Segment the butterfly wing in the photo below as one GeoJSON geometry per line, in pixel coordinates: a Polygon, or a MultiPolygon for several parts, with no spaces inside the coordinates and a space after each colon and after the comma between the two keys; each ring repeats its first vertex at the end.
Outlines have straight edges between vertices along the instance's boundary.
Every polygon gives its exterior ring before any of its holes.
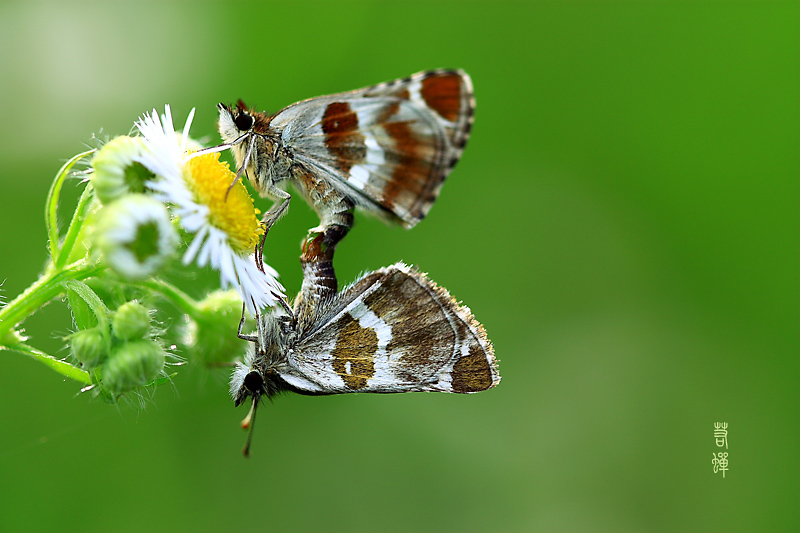
{"type": "Polygon", "coordinates": [[[271,126],[282,131],[282,142],[293,151],[295,159],[317,174],[329,177],[333,185],[356,201],[358,205],[373,211],[389,215],[405,227],[412,227],[427,214],[437,197],[445,179],[459,159],[467,142],[473,120],[474,102],[471,80],[463,71],[436,70],[419,73],[409,77],[353,91],[306,100],[285,108],[271,119],[271,126]]]}
{"type": "Polygon", "coordinates": [[[321,317],[313,328],[300,333],[298,342],[288,357],[292,375],[281,375],[285,380],[301,389],[334,392],[390,392],[433,391],[467,393],[482,391],[495,386],[500,380],[492,346],[483,328],[474,318],[469,309],[458,304],[445,289],[439,287],[423,274],[401,263],[365,275],[344,290],[320,312],[321,317]]]}

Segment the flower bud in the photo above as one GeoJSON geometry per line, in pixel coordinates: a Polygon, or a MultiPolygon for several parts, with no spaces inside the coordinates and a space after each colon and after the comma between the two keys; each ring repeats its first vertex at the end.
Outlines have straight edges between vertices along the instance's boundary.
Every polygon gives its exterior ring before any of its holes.
{"type": "Polygon", "coordinates": [[[96,328],[81,330],[77,332],[70,337],[70,347],[72,355],[86,368],[93,368],[101,364],[108,356],[107,344],[100,330],[96,328]]]}
{"type": "Polygon", "coordinates": [[[130,194],[102,208],[97,223],[96,244],[107,264],[119,275],[129,281],[137,281],[148,277],[156,273],[173,253],[176,247],[178,238],[175,228],[171,225],[166,207],[155,199],[141,194],[130,194]]]}
{"type": "Polygon", "coordinates": [[[236,334],[241,317],[242,305],[241,299],[235,289],[224,291],[219,290],[211,293],[197,305],[196,311],[191,314],[192,320],[187,323],[183,332],[183,341],[186,345],[192,357],[206,365],[212,365],[222,363],[230,363],[241,356],[245,348],[245,343],[236,334]]]}
{"type": "Polygon", "coordinates": [[[144,149],[144,145],[140,137],[119,136],[106,143],[95,155],[92,161],[94,172],[91,179],[98,197],[103,204],[109,203],[130,193],[141,193],[145,191],[145,183],[154,178],[154,174],[138,161],[144,149]]]}
{"type": "Polygon", "coordinates": [[[163,369],[165,361],[165,352],[157,342],[147,339],[142,339],[124,343],[114,348],[102,371],[102,383],[112,394],[117,395],[130,391],[138,387],[145,385],[154,379],[163,369]]]}
{"type": "Polygon", "coordinates": [[[135,301],[131,301],[123,304],[117,309],[112,318],[112,327],[113,335],[118,339],[127,341],[144,338],[150,332],[150,315],[148,309],[141,304],[135,301]]]}

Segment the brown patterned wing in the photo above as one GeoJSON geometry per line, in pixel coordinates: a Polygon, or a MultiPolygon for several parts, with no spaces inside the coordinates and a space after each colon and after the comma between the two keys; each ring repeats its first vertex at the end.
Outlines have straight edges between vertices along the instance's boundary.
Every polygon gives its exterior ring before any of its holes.
{"type": "Polygon", "coordinates": [[[438,70],[423,72],[404,78],[353,91],[306,100],[287,107],[272,118],[272,126],[282,131],[282,140],[293,152],[295,159],[311,171],[325,177],[362,207],[389,218],[409,229],[426,216],[438,196],[445,178],[460,158],[470,134],[475,106],[470,78],[465,72],[457,70],[438,70]]]}
{"type": "Polygon", "coordinates": [[[300,339],[289,357],[289,366],[308,380],[331,392],[390,392],[433,391],[467,393],[482,391],[494,387],[500,380],[492,346],[483,328],[474,318],[468,308],[458,304],[447,292],[418,271],[399,263],[368,274],[340,293],[323,312],[314,329],[300,333],[300,339]]]}

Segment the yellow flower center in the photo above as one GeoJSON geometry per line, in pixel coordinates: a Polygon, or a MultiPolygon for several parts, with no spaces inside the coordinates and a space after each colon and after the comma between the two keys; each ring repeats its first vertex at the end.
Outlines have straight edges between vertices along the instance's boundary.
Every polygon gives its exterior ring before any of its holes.
{"type": "Polygon", "coordinates": [[[254,208],[253,201],[240,179],[228,193],[228,191],[235,177],[228,164],[219,161],[219,152],[195,157],[189,161],[186,181],[197,202],[210,207],[209,219],[211,224],[226,233],[233,249],[242,254],[252,252],[264,230],[256,215],[258,211],[254,208]]]}

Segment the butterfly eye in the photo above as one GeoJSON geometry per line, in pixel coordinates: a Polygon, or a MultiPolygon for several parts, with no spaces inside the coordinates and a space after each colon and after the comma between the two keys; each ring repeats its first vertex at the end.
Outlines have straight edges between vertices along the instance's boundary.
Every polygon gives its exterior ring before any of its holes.
{"type": "Polygon", "coordinates": [[[241,131],[248,131],[253,125],[254,121],[253,117],[246,112],[242,111],[235,117],[234,121],[237,128],[241,131]]]}
{"type": "Polygon", "coordinates": [[[263,390],[264,385],[264,381],[262,376],[260,372],[254,370],[250,372],[245,376],[244,381],[244,385],[247,390],[253,394],[258,393],[263,390]]]}

